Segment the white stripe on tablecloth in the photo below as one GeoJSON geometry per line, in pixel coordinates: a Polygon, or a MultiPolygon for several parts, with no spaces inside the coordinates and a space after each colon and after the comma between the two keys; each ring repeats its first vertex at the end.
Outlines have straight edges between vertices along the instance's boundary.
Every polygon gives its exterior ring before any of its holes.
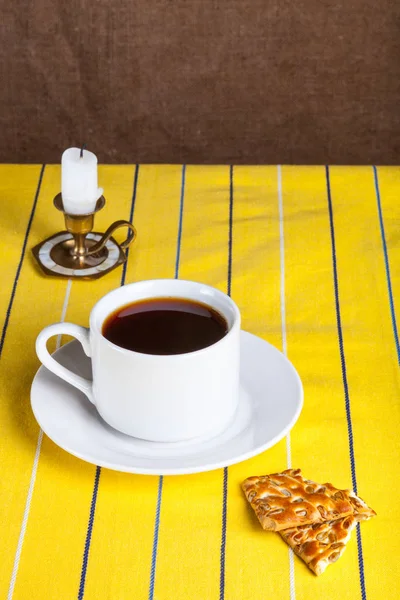
{"type": "MultiPolygon", "coordinates": [[[[283,203],[282,184],[282,174],[281,165],[277,165],[277,172],[278,197],[279,215],[280,249],[280,296],[281,318],[282,344],[282,350],[285,356],[287,356],[286,316],[285,301],[285,251],[284,228],[283,203]]],[[[295,600],[296,596],[295,589],[294,556],[293,550],[289,547],[289,574],[290,600],[295,600]]],[[[290,431],[286,437],[286,446],[287,468],[291,468],[291,448],[290,431]]]]}
{"type": "MultiPolygon", "coordinates": [[[[13,596],[23,544],[29,517],[30,508],[34,490],[40,455],[43,437],[43,432],[40,428],[39,432],[31,475],[21,527],[16,551],[14,561],[7,598],[7,600],[11,600],[13,596]]],[[[70,279],[67,284],[61,315],[60,321],[64,322],[68,306],[72,284],[72,280],[70,279]]],[[[57,336],[56,349],[60,348],[61,340],[61,334],[57,336]]]]}

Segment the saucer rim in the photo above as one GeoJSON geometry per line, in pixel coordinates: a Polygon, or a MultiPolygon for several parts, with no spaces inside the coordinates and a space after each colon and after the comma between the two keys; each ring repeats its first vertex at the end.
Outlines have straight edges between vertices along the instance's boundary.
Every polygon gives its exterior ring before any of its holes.
{"type": "MultiPolygon", "coordinates": [[[[48,371],[44,365],[40,366],[33,379],[31,388],[30,401],[32,412],[39,426],[51,441],[63,450],[85,462],[115,471],[141,475],[163,476],[174,475],[186,475],[212,471],[238,464],[260,454],[274,446],[288,434],[296,423],[302,411],[304,404],[304,391],[301,379],[293,364],[280,350],[262,338],[241,329],[240,334],[240,343],[242,347],[244,337],[248,337],[253,341],[261,342],[280,355],[281,359],[291,371],[295,381],[298,394],[297,407],[287,425],[275,436],[265,443],[254,447],[247,452],[233,455],[231,459],[209,462],[199,466],[188,467],[160,468],[156,466],[148,468],[122,465],[106,460],[98,460],[89,452],[84,454],[72,448],[64,441],[60,442],[54,438],[58,437],[50,434],[43,428],[34,406],[35,402],[33,397],[35,392],[35,388],[38,384],[38,379],[42,376],[44,371],[48,371]]],[[[66,346],[79,345],[78,340],[72,340],[52,353],[53,358],[60,352],[65,352],[66,346]]],[[[250,426],[254,419],[253,411],[246,429],[250,426]]],[[[224,431],[211,438],[217,441],[224,431]]],[[[149,461],[158,461],[163,459],[150,457],[149,461]]],[[[247,390],[246,386],[242,383],[243,388],[247,390]]],[[[133,454],[132,461],[136,460],[133,454]]],[[[235,438],[231,437],[227,442],[235,438]]],[[[201,448],[198,453],[201,454],[201,448]]]]}

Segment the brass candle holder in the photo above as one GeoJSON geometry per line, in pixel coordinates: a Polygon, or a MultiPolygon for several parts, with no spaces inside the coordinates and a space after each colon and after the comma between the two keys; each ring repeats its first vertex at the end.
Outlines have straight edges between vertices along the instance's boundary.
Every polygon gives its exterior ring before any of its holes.
{"type": "Polygon", "coordinates": [[[104,233],[93,232],[95,214],[105,206],[105,199],[102,195],[97,202],[95,210],[90,213],[82,215],[69,214],[64,211],[61,194],[58,194],[54,199],[54,206],[64,214],[66,231],[61,231],[40,243],[32,249],[33,254],[45,274],[58,277],[89,280],[101,277],[127,261],[126,250],[136,238],[136,229],[129,221],[123,220],[114,221],[104,233]],[[115,231],[122,227],[127,227],[129,231],[127,239],[119,244],[112,236],[115,231]]]}

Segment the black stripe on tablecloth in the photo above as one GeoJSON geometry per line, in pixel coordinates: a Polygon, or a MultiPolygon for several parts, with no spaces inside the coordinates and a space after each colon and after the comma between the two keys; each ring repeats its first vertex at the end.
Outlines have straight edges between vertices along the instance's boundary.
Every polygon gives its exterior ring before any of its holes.
{"type": "Polygon", "coordinates": [[[4,346],[7,331],[11,315],[11,313],[15,296],[20,275],[28,241],[37,205],[45,169],[45,165],[43,164],[40,171],[38,182],[27,226],[21,251],[20,258],[16,272],[8,306],[0,340],[0,358],[2,353],[4,346]]]}
{"type": "MultiPolygon", "coordinates": [[[[357,495],[357,483],[353,433],[351,413],[351,406],[347,374],[341,317],[339,287],[334,222],[333,208],[329,170],[329,166],[325,167],[330,228],[334,285],[335,302],[337,326],[340,357],[344,392],[349,444],[349,449],[352,483],[353,489],[357,495]]],[[[357,524],[357,539],[358,555],[359,571],[361,595],[362,600],[366,600],[366,591],[364,569],[362,544],[360,524],[357,524]]]]}
{"type": "MultiPolygon", "coordinates": [[[[224,600],[225,596],[225,571],[226,549],[227,523],[228,497],[228,467],[225,467],[223,471],[222,494],[222,519],[221,536],[220,559],[220,600],[224,600]]],[[[229,221],[228,244],[227,284],[227,292],[229,296],[231,295],[232,279],[232,262],[233,240],[233,213],[234,191],[234,169],[232,164],[230,170],[229,201],[229,221]]]]}
{"type": "MultiPolygon", "coordinates": [[[[162,498],[163,484],[163,476],[159,476],[159,480],[157,498],[152,551],[150,575],[149,592],[148,599],[153,600],[154,598],[154,594],[156,577],[157,555],[160,524],[162,498]]],[[[186,173],[186,165],[182,165],[180,203],[177,239],[175,263],[175,279],[179,278],[182,233],[183,225],[184,202],[186,173]]]]}
{"type": "MultiPolygon", "coordinates": [[[[133,224],[133,219],[135,207],[137,191],[137,187],[139,174],[139,165],[136,165],[134,178],[132,198],[129,220],[130,223],[133,224]]],[[[126,276],[128,260],[129,258],[130,248],[128,247],[126,251],[126,260],[123,265],[121,279],[121,286],[125,285],[126,281],[126,276]]]]}
{"type": "Polygon", "coordinates": [[[97,499],[101,471],[101,467],[97,466],[96,469],[94,487],[90,507],[87,533],[85,541],[82,565],[80,582],[78,594],[78,600],[83,600],[85,588],[87,569],[92,535],[97,499]]]}
{"type": "MultiPolygon", "coordinates": [[[[91,543],[93,528],[95,520],[95,515],[97,500],[101,471],[101,467],[97,466],[96,468],[95,477],[91,501],[89,515],[87,530],[82,561],[81,573],[78,594],[78,600],[83,600],[84,594],[91,543]]],[[[136,202],[137,188],[139,173],[139,165],[136,165],[135,170],[132,196],[129,220],[131,224],[133,221],[134,211],[136,202]]],[[[121,286],[125,285],[126,275],[126,270],[129,254],[129,248],[127,251],[127,259],[123,266],[121,278],[121,286]]]]}
{"type": "Polygon", "coordinates": [[[381,236],[384,258],[387,283],[389,301],[394,339],[397,353],[398,364],[400,365],[400,346],[396,315],[394,299],[391,279],[389,255],[386,241],[386,237],[384,223],[379,184],[377,168],[373,166],[374,179],[378,212],[381,236]]]}

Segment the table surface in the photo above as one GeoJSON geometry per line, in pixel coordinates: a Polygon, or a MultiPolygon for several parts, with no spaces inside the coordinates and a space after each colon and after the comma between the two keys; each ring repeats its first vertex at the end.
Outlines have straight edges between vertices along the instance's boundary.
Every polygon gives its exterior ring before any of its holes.
{"type": "Polygon", "coordinates": [[[397,168],[345,167],[111,166],[99,167],[99,179],[108,205],[97,217],[96,229],[104,230],[112,220],[133,218],[139,238],[125,266],[92,283],[42,277],[33,261],[30,248],[64,226],[51,201],[60,188],[60,167],[0,165],[1,324],[0,359],[0,468],[0,597],[11,599],[160,599],[248,600],[270,598],[297,600],[394,599],[400,597],[398,513],[400,487],[398,473],[400,435],[400,351],[396,315],[400,294],[400,173],[397,168]],[[157,277],[177,277],[202,281],[230,292],[242,311],[243,328],[265,339],[287,354],[303,380],[305,395],[304,411],[288,437],[257,457],[225,469],[189,476],[159,478],[118,473],[85,463],[64,452],[40,432],[30,409],[30,384],[39,364],[33,347],[36,336],[44,326],[64,319],[86,325],[91,306],[106,292],[128,282],[157,277]],[[342,558],[317,579],[276,534],[263,532],[247,506],[239,485],[247,476],[281,471],[289,465],[302,468],[305,477],[345,488],[353,487],[379,514],[359,527],[342,558]]]}

